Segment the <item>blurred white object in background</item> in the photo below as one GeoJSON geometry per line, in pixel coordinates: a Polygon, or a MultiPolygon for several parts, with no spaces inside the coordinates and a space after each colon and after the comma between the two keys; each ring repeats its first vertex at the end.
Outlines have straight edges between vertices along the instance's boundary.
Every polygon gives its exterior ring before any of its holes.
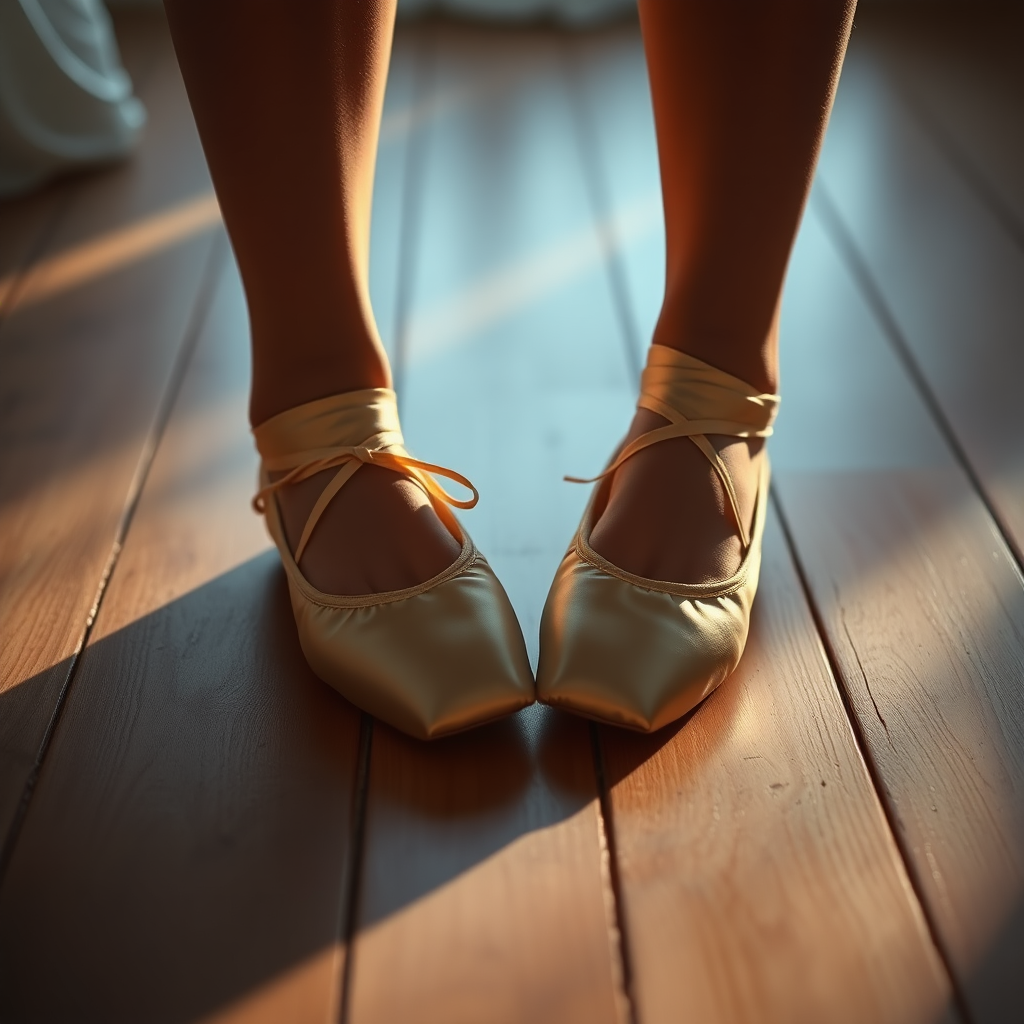
{"type": "MultiPolygon", "coordinates": [[[[26,192],[66,169],[114,160],[131,152],[147,117],[121,64],[110,18],[101,0],[0,0],[0,198],[26,192]]],[[[635,12],[635,0],[399,0],[399,12],[403,17],[432,13],[508,22],[544,19],[580,27],[635,12]]],[[[119,6],[157,6],[160,0],[112,0],[119,6]]]]}
{"type": "Polygon", "coordinates": [[[636,0],[398,0],[399,16],[413,16],[429,13],[442,13],[458,16],[507,21],[523,21],[545,19],[571,25],[588,25],[635,12],[636,0]]]}
{"type": "Polygon", "coordinates": [[[64,169],[108,161],[126,155],[135,145],[147,115],[141,103],[133,96],[131,82],[121,63],[110,19],[100,0],[0,0],[0,197],[26,192],[64,169]]]}

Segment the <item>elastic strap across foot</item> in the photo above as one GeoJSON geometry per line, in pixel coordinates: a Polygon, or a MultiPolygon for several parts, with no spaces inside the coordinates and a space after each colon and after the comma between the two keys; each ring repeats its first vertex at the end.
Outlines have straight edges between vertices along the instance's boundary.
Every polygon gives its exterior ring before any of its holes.
{"type": "Polygon", "coordinates": [[[593,478],[564,477],[571,483],[592,483],[610,476],[629,458],[651,445],[677,437],[689,437],[708,459],[723,485],[745,550],[750,544],[749,532],[740,515],[737,494],[728,468],[705,435],[711,434],[747,438],[770,436],[780,400],[780,395],[759,393],[748,384],[694,357],[669,347],[655,344],[651,346],[641,380],[641,392],[637,405],[663,417],[670,422],[631,441],[604,472],[593,478]]]}

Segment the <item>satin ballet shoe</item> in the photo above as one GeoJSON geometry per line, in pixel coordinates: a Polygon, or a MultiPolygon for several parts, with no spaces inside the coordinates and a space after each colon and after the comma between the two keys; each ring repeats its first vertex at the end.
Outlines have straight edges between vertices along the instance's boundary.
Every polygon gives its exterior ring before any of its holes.
{"type": "Polygon", "coordinates": [[[580,483],[597,482],[576,535],[554,578],[542,615],[537,683],[539,701],[598,720],[644,732],[655,731],[690,711],[732,673],[742,655],[748,631],[750,611],[758,581],[769,484],[768,455],[763,455],[752,528],[748,531],[739,511],[735,488],[728,469],[706,434],[761,439],[770,436],[780,397],[760,393],[742,381],[695,358],[664,346],[652,345],[642,377],[638,407],[650,410],[670,421],[623,446],[603,474],[591,480],[565,479],[580,483]],[[647,446],[675,437],[688,437],[705,454],[720,479],[743,546],[741,566],[729,579],[709,584],[686,584],[641,578],[610,563],[590,547],[591,531],[607,501],[612,474],[628,459],[647,446]]]}
{"type": "Polygon", "coordinates": [[[451,734],[516,711],[534,702],[534,683],[519,624],[504,589],[449,507],[472,508],[479,495],[467,479],[450,470],[411,458],[404,448],[394,391],[378,388],[336,395],[283,412],[253,430],[261,460],[260,489],[252,503],[263,514],[284,566],[302,650],[314,673],[357,706],[416,738],[427,739],[451,734]],[[443,572],[419,585],[394,591],[356,596],[327,595],[312,586],[297,565],[324,510],[363,464],[377,465],[410,479],[423,489],[438,516],[462,548],[457,560],[443,572]],[[275,492],[331,468],[338,469],[312,509],[293,556],[286,538],[275,492]],[[472,499],[456,500],[434,479],[437,475],[457,482],[473,492],[472,499]]]}

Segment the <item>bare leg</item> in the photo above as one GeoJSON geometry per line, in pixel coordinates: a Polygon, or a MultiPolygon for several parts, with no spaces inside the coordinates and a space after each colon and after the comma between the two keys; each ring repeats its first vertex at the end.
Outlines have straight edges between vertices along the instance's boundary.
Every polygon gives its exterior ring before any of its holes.
{"type": "MultiPolygon", "coordinates": [[[[253,425],[291,407],[349,390],[390,386],[390,371],[369,304],[368,263],[373,175],[396,0],[165,0],[174,42],[212,175],[245,286],[252,330],[253,374],[250,414],[253,425]]],[[[300,564],[312,584],[328,593],[370,593],[413,585],[439,573],[456,558],[460,549],[416,487],[386,470],[362,467],[321,519],[300,564]]],[[[309,511],[333,470],[278,495],[293,550],[309,511]]]]}
{"type": "MultiPolygon", "coordinates": [[[[755,4],[738,0],[638,0],[652,92],[664,199],[667,245],[667,292],[653,341],[689,353],[770,393],[778,387],[777,336],[780,295],[789,254],[812,178],[852,22],[855,0],[768,0],[755,4]]],[[[591,537],[594,549],[622,568],[649,578],[698,583],[727,577],[738,567],[742,550],[720,485],[704,455],[686,438],[656,444],[633,457],[614,476],[608,503],[591,537]]],[[[710,437],[730,468],[748,524],[753,513],[762,442],[710,437]]],[[[666,422],[658,415],[641,409],[633,420],[630,439],[666,422]]]]}

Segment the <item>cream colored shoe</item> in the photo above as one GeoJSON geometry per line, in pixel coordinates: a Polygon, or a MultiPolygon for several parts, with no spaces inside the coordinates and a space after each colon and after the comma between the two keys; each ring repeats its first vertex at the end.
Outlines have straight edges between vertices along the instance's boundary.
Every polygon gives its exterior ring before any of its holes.
{"type": "Polygon", "coordinates": [[[664,346],[652,345],[642,377],[638,406],[662,415],[670,424],[644,434],[623,448],[600,477],[573,542],[555,576],[542,616],[537,684],[540,701],[602,721],[645,732],[653,731],[686,714],[733,672],[745,647],[751,608],[758,582],[769,482],[767,455],[763,459],[752,529],[748,531],[739,513],[735,489],[727,467],[705,435],[768,437],[780,397],[759,393],[742,381],[695,358],[664,346]],[[741,566],[731,578],[704,586],[645,579],[614,566],[590,547],[590,534],[607,500],[611,476],[628,458],[650,445],[675,437],[689,437],[706,456],[721,480],[737,524],[744,551],[741,566]]]}
{"type": "Polygon", "coordinates": [[[534,701],[534,684],[519,624],[501,584],[448,507],[471,508],[478,498],[474,487],[457,473],[411,458],[404,448],[393,390],[371,389],[328,397],[281,413],[253,430],[262,461],[260,489],[253,506],[265,515],[269,533],[277,545],[288,579],[290,596],[302,650],[315,673],[353,703],[406,733],[424,739],[450,734],[521,709],[534,701]],[[380,465],[421,485],[439,517],[462,547],[458,559],[442,573],[416,587],[362,596],[340,596],[321,593],[304,578],[297,564],[322,513],[356,471],[364,464],[380,465]],[[312,509],[294,555],[289,549],[274,492],[329,468],[339,469],[312,509]],[[432,477],[445,476],[473,490],[472,500],[456,501],[432,477]],[[285,474],[271,482],[271,473],[285,474]]]}

